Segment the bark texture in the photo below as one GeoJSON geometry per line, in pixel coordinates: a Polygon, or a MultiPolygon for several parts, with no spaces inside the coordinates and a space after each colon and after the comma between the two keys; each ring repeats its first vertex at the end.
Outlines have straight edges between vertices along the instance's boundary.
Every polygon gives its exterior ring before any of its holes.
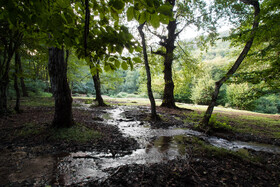
{"type": "Polygon", "coordinates": [[[67,80],[67,70],[66,65],[67,67],[64,57],[64,51],[65,50],[54,47],[50,47],[52,48],[49,48],[49,61],[48,66],[52,90],[55,101],[55,112],[52,124],[55,127],[61,128],[64,127],[71,127],[74,123],[72,113],[72,100],[71,93],[67,80]]]}
{"type": "Polygon", "coordinates": [[[98,106],[108,106],[104,103],[101,93],[101,85],[100,81],[99,72],[98,72],[94,75],[92,75],[93,80],[96,93],[96,101],[98,102],[98,106]]]}
{"type": "Polygon", "coordinates": [[[20,83],[22,92],[22,96],[24,97],[28,97],[28,93],[25,85],[23,74],[23,70],[21,60],[20,54],[19,56],[18,63],[19,69],[20,79],[20,83]]]}
{"type": "Polygon", "coordinates": [[[141,24],[138,28],[138,30],[140,34],[142,41],[143,52],[145,65],[146,72],[147,78],[147,85],[148,95],[151,105],[151,113],[152,119],[156,120],[159,119],[159,118],[156,112],[156,106],[152,90],[151,81],[151,76],[149,64],[148,59],[147,53],[146,46],[145,36],[143,31],[143,27],[145,23],[143,24],[141,24]]]}
{"type": "Polygon", "coordinates": [[[0,115],[5,114],[9,112],[7,102],[7,92],[9,81],[9,74],[11,61],[16,49],[20,46],[22,39],[22,34],[17,31],[13,32],[9,30],[8,23],[0,20],[0,45],[2,46],[0,50],[0,56],[2,56],[2,58],[0,58],[0,115]]]}
{"type": "MultiPolygon", "coordinates": [[[[172,64],[174,59],[174,55],[175,43],[177,37],[180,32],[176,33],[177,24],[176,19],[173,21],[169,21],[167,28],[168,34],[168,36],[166,37],[155,34],[155,35],[161,39],[160,44],[161,46],[165,48],[165,51],[161,51],[153,52],[155,54],[161,55],[164,59],[164,72],[163,70],[164,76],[165,85],[164,87],[163,100],[161,106],[171,108],[177,108],[175,104],[174,91],[174,84],[172,76],[172,64]]],[[[175,0],[167,0],[174,8],[175,5],[175,0]]]]}
{"type": "Polygon", "coordinates": [[[232,67],[231,68],[224,77],[223,77],[218,81],[215,84],[215,89],[213,94],[212,95],[212,99],[200,124],[204,130],[209,125],[209,121],[213,112],[218,97],[219,91],[224,82],[226,82],[236,71],[248,53],[253,43],[254,38],[257,27],[258,29],[259,22],[259,18],[258,18],[260,11],[259,3],[258,0],[241,0],[243,3],[251,5],[254,7],[254,21],[251,33],[251,37],[249,41],[246,44],[244,48],[232,67]]]}
{"type": "Polygon", "coordinates": [[[20,111],[20,91],[18,85],[18,78],[19,68],[19,64],[20,58],[18,50],[16,50],[15,55],[15,65],[14,80],[14,88],[16,92],[16,104],[14,108],[17,113],[21,112],[20,111]]]}

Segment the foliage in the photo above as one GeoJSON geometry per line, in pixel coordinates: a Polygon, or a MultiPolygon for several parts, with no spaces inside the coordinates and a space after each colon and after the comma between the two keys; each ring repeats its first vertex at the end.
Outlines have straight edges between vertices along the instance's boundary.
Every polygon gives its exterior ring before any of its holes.
{"type": "Polygon", "coordinates": [[[252,94],[254,94],[249,84],[245,83],[241,83],[243,84],[230,84],[227,88],[226,92],[227,94],[227,98],[228,106],[235,107],[239,109],[253,109],[253,101],[252,94]]]}
{"type": "Polygon", "coordinates": [[[280,113],[280,102],[279,95],[270,95],[268,96],[260,97],[260,98],[254,101],[254,111],[264,113],[268,113],[273,114],[280,113]]]}
{"type": "Polygon", "coordinates": [[[194,103],[199,104],[208,105],[211,100],[211,95],[214,90],[213,85],[214,85],[214,81],[209,75],[207,76],[203,76],[205,77],[201,78],[196,81],[195,80],[195,85],[192,90],[192,94],[191,98],[194,103]]]}

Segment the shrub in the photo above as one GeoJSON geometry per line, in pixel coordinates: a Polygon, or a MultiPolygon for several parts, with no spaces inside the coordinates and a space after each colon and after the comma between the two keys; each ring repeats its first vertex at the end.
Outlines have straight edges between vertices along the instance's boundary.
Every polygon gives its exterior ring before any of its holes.
{"type": "Polygon", "coordinates": [[[254,111],[264,113],[269,113],[271,114],[280,113],[280,101],[279,96],[275,95],[271,95],[269,96],[265,96],[258,99],[254,102],[255,106],[255,107],[254,111]]]}
{"type": "Polygon", "coordinates": [[[208,105],[211,100],[211,94],[213,93],[214,89],[214,80],[212,80],[209,76],[205,76],[205,77],[198,79],[198,80],[192,90],[192,94],[191,98],[194,103],[199,104],[208,105]]]}
{"type": "Polygon", "coordinates": [[[123,92],[121,92],[117,94],[116,97],[119,98],[126,98],[128,94],[129,93],[123,92]]]}
{"type": "Polygon", "coordinates": [[[252,110],[254,107],[253,103],[253,99],[250,94],[251,94],[250,90],[251,90],[250,86],[246,83],[241,83],[243,84],[230,84],[227,88],[226,92],[227,96],[227,101],[229,106],[231,107],[235,107],[239,109],[243,109],[252,110]]]}

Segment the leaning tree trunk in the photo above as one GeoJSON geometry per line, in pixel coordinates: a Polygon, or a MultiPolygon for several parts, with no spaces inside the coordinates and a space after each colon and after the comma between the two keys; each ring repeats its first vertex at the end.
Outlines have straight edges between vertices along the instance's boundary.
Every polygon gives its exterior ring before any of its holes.
{"type": "Polygon", "coordinates": [[[108,106],[104,103],[101,93],[101,87],[99,74],[98,70],[96,74],[92,76],[94,83],[94,85],[96,93],[96,99],[98,103],[98,106],[108,106]]]}
{"type": "Polygon", "coordinates": [[[149,64],[148,59],[147,53],[146,46],[145,36],[143,31],[143,27],[145,23],[142,23],[138,28],[138,30],[140,34],[142,41],[143,52],[145,65],[146,72],[147,78],[147,86],[148,94],[151,105],[151,113],[152,119],[157,120],[159,119],[159,117],[156,112],[156,106],[152,90],[151,81],[151,76],[149,64]]]}
{"type": "Polygon", "coordinates": [[[55,112],[54,117],[52,122],[52,126],[60,128],[65,127],[71,127],[74,123],[72,113],[72,100],[71,93],[67,80],[67,72],[66,63],[64,57],[64,51],[63,49],[59,49],[55,47],[51,47],[50,49],[49,47],[49,61],[48,66],[51,85],[53,94],[55,101],[55,112]]]}
{"type": "Polygon", "coordinates": [[[163,45],[166,49],[166,53],[164,56],[164,75],[165,85],[164,89],[163,100],[161,106],[171,108],[177,108],[175,104],[174,91],[174,83],[172,77],[172,64],[173,62],[175,45],[174,44],[177,36],[175,32],[177,26],[176,21],[170,21],[167,28],[168,30],[168,38],[163,45]]]}
{"type": "Polygon", "coordinates": [[[232,67],[227,73],[227,74],[218,81],[215,84],[215,89],[213,94],[212,95],[212,99],[207,109],[202,121],[200,122],[200,126],[205,129],[209,124],[209,121],[213,112],[214,108],[215,105],[218,97],[219,91],[224,82],[226,82],[236,71],[248,53],[253,43],[254,37],[255,34],[259,24],[259,20],[258,16],[260,12],[260,9],[258,0],[241,0],[242,2],[253,6],[254,8],[254,21],[251,33],[251,37],[249,41],[246,44],[244,48],[232,67]]]}
{"type": "Polygon", "coordinates": [[[15,65],[14,80],[14,88],[16,92],[16,103],[15,108],[14,108],[17,113],[21,112],[20,111],[20,91],[18,85],[18,81],[19,65],[20,57],[18,51],[19,50],[16,50],[15,55],[15,65]]]}

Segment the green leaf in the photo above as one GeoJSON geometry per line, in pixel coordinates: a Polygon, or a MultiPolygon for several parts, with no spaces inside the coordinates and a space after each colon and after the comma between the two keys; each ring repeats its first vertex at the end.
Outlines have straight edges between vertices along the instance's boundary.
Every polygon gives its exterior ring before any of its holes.
{"type": "Polygon", "coordinates": [[[142,62],[141,58],[138,57],[134,57],[133,60],[135,63],[142,63],[142,62]]]}
{"type": "Polygon", "coordinates": [[[118,68],[120,67],[120,61],[119,60],[115,60],[115,67],[118,68]]]}
{"type": "Polygon", "coordinates": [[[155,28],[158,28],[160,25],[160,17],[156,14],[152,14],[151,17],[151,21],[150,21],[152,26],[155,28]]]}
{"type": "Polygon", "coordinates": [[[169,20],[167,16],[160,14],[160,22],[164,24],[168,24],[169,22],[169,20]]]}
{"type": "Polygon", "coordinates": [[[123,70],[127,70],[128,68],[128,67],[127,63],[123,61],[121,65],[123,70]]]}
{"type": "Polygon", "coordinates": [[[104,67],[104,70],[107,72],[111,70],[110,65],[106,64],[104,67]]]}
{"type": "Polygon", "coordinates": [[[129,7],[127,11],[127,21],[131,21],[134,17],[134,7],[129,7]]]}
{"type": "Polygon", "coordinates": [[[76,44],[77,44],[81,43],[79,42],[79,38],[77,37],[75,37],[76,44]]]}
{"type": "Polygon", "coordinates": [[[147,14],[146,12],[142,12],[140,15],[139,20],[138,19],[139,24],[143,24],[146,20],[147,22],[147,17],[148,19],[147,14]]]}
{"type": "Polygon", "coordinates": [[[109,2],[109,6],[110,5],[116,9],[119,10],[123,9],[125,4],[122,0],[112,0],[109,2]]]}
{"type": "Polygon", "coordinates": [[[157,11],[158,12],[161,14],[165,15],[169,17],[172,17],[172,6],[170,5],[163,4],[165,5],[160,6],[157,11]]]}
{"type": "Polygon", "coordinates": [[[116,51],[121,55],[123,50],[123,47],[121,45],[117,45],[116,47],[116,51]]]}

